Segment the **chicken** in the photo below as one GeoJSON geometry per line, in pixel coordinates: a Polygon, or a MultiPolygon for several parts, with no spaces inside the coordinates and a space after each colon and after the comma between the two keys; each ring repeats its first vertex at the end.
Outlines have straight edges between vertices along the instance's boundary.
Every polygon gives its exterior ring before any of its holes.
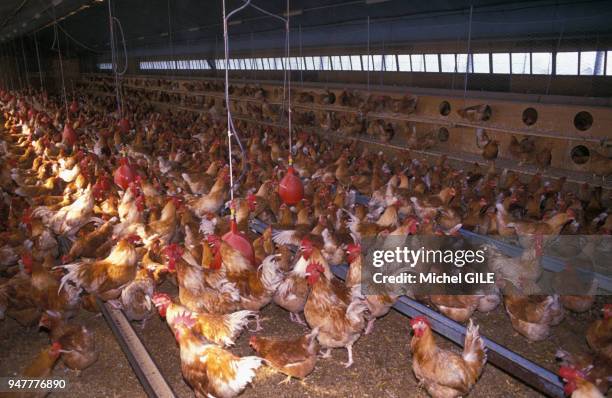
{"type": "Polygon", "coordinates": [[[28,253],[22,254],[22,261],[26,271],[31,273],[32,296],[39,307],[44,310],[52,310],[65,312],[69,316],[73,315],[78,308],[79,304],[79,290],[71,286],[59,291],[60,283],[56,276],[49,271],[53,266],[53,258],[48,254],[43,263],[38,261],[34,261],[28,253]]]}
{"type": "MultiPolygon", "coordinates": [[[[255,376],[255,372],[261,365],[261,359],[255,356],[239,357],[214,344],[203,341],[191,332],[185,322],[178,322],[175,326],[175,337],[179,345],[180,350],[181,368],[183,376],[193,390],[197,398],[213,397],[224,398],[233,398],[242,392],[255,376]]],[[[190,320],[186,320],[187,325],[190,320]]]]}
{"type": "Polygon", "coordinates": [[[551,296],[539,295],[525,295],[509,283],[504,286],[504,302],[507,314],[509,315],[513,328],[519,333],[531,341],[540,341],[546,339],[550,333],[550,328],[560,323],[564,316],[563,308],[559,301],[559,297],[555,295],[551,296]]]}
{"type": "Polygon", "coordinates": [[[589,353],[581,353],[573,354],[561,349],[558,349],[555,356],[560,363],[561,367],[570,367],[583,373],[583,378],[597,387],[602,394],[607,393],[611,380],[608,379],[612,373],[612,361],[609,359],[597,354],[593,355],[589,353]]]}
{"type": "Polygon", "coordinates": [[[146,268],[140,268],[136,273],[135,278],[122,289],[120,299],[114,302],[116,307],[121,308],[128,319],[132,321],[142,321],[144,326],[147,319],[151,316],[153,309],[152,300],[155,288],[155,281],[152,276],[150,271],[146,268]]]}
{"type": "Polygon", "coordinates": [[[175,245],[170,245],[163,250],[168,258],[167,267],[168,271],[176,274],[179,290],[179,302],[191,311],[221,314],[237,311],[240,307],[240,294],[236,287],[233,283],[227,281],[223,272],[220,273],[215,270],[205,269],[198,263],[186,261],[181,248],[175,245]]]}
{"type": "MultiPolygon", "coordinates": [[[[381,294],[369,294],[364,296],[364,301],[368,309],[367,317],[368,321],[367,326],[364,332],[366,335],[371,333],[376,319],[384,316],[388,313],[399,297],[398,295],[391,294],[384,292],[381,294]]],[[[346,281],[346,286],[351,289],[353,296],[361,296],[361,277],[363,257],[361,253],[361,246],[358,244],[349,244],[347,248],[347,257],[349,264],[349,269],[346,281]]]]}
{"type": "Polygon", "coordinates": [[[69,272],[61,278],[60,291],[65,284],[69,282],[75,285],[78,289],[82,289],[89,293],[93,293],[103,300],[116,299],[120,294],[122,289],[130,282],[134,279],[136,272],[136,265],[138,258],[137,253],[133,244],[139,238],[133,237],[120,240],[107,257],[101,260],[86,260],[58,266],[69,272]]]}
{"type": "Polygon", "coordinates": [[[161,216],[159,219],[149,223],[145,230],[147,235],[144,240],[147,247],[153,240],[159,240],[161,246],[166,246],[172,241],[176,234],[178,225],[177,208],[179,202],[177,198],[171,197],[162,210],[161,216]]]}
{"type": "Polygon", "coordinates": [[[195,336],[202,337],[207,341],[226,347],[233,346],[242,331],[247,326],[249,318],[258,317],[254,311],[243,310],[227,314],[210,314],[202,312],[194,312],[181,305],[174,302],[169,295],[162,293],[156,293],[152,299],[159,312],[160,316],[165,317],[168,324],[173,331],[179,322],[188,323],[191,331],[195,336]]]}
{"type": "MultiPolygon", "coordinates": [[[[531,286],[528,282],[535,282],[541,277],[543,270],[540,261],[542,254],[542,236],[534,238],[535,241],[531,248],[526,248],[519,257],[508,257],[503,254],[493,245],[484,245],[483,248],[488,252],[487,259],[487,265],[490,270],[495,273],[496,279],[500,280],[504,279],[513,284],[515,287],[520,288],[531,286]]],[[[530,294],[535,292],[524,291],[523,294],[530,294]]]]}
{"type": "Polygon", "coordinates": [[[249,341],[250,346],[264,359],[264,361],[278,371],[287,375],[285,382],[288,382],[292,377],[302,379],[309,375],[314,369],[316,362],[318,349],[318,345],[316,339],[317,331],[315,328],[311,333],[297,337],[281,338],[258,336],[252,336],[249,341]]]}
{"type": "Polygon", "coordinates": [[[612,159],[597,152],[598,151],[590,150],[590,170],[595,174],[604,177],[606,177],[612,174],[612,159]]]}
{"type": "Polygon", "coordinates": [[[499,146],[499,142],[496,140],[490,140],[483,148],[482,153],[482,157],[487,160],[492,161],[493,161],[498,158],[499,146]]]}
{"type": "Polygon", "coordinates": [[[62,348],[63,348],[59,342],[55,342],[48,347],[44,348],[28,367],[22,372],[22,376],[29,378],[34,378],[43,379],[49,377],[56,363],[62,352],[62,348]]]}
{"type": "Polygon", "coordinates": [[[332,348],[345,347],[348,352],[348,361],[343,365],[348,368],[353,364],[352,345],[358,340],[365,325],[365,319],[364,314],[367,309],[367,305],[357,298],[353,299],[349,288],[335,278],[329,279],[324,268],[320,263],[310,262],[306,269],[307,281],[311,287],[311,291],[304,308],[304,314],[307,322],[311,328],[318,328],[317,338],[322,347],[328,349],[323,357],[330,357],[332,348]]]}
{"type": "Polygon", "coordinates": [[[55,234],[69,236],[73,235],[84,225],[92,221],[101,222],[103,221],[94,217],[90,217],[92,213],[94,204],[94,200],[92,187],[88,186],[73,203],[58,210],[54,211],[47,207],[37,207],[32,213],[32,217],[40,217],[44,225],[52,229],[55,234]]]}
{"type": "Polygon", "coordinates": [[[480,104],[457,110],[457,113],[463,118],[469,121],[474,122],[485,121],[489,120],[492,114],[492,110],[490,106],[486,104],[480,104]]]}
{"type": "Polygon", "coordinates": [[[485,344],[479,334],[479,329],[470,319],[466,333],[462,356],[454,352],[441,349],[437,346],[428,321],[424,316],[419,316],[410,320],[410,324],[414,333],[410,345],[413,371],[416,377],[433,398],[459,397],[467,395],[479,379],[487,359],[485,344]]]}
{"type": "Polygon", "coordinates": [[[89,258],[96,257],[101,247],[110,240],[113,230],[113,225],[116,219],[112,218],[100,227],[95,229],[86,235],[78,238],[76,240],[71,247],[69,253],[63,258],[64,262],[67,262],[80,257],[85,257],[89,258]]]}
{"type": "Polygon", "coordinates": [[[519,237],[532,237],[535,235],[547,235],[544,241],[545,245],[552,236],[558,235],[565,224],[575,219],[575,214],[572,209],[568,209],[564,212],[558,213],[546,220],[540,221],[512,221],[505,224],[509,228],[513,228],[519,237]]]}
{"type": "Polygon", "coordinates": [[[596,321],[591,324],[587,330],[586,335],[586,339],[589,346],[593,351],[602,355],[612,361],[612,304],[606,304],[604,307],[604,318],[596,321]]]}
{"type": "Polygon", "coordinates": [[[0,284],[0,319],[4,319],[6,315],[16,320],[20,325],[25,326],[35,325],[40,316],[40,305],[36,302],[30,278],[26,272],[20,272],[4,283],[0,284]]]}
{"type": "Polygon", "coordinates": [[[558,372],[560,377],[564,380],[565,384],[564,390],[565,394],[574,398],[604,398],[604,395],[591,383],[585,379],[585,375],[579,370],[569,367],[561,367],[558,372]]]}
{"type": "Polygon", "coordinates": [[[228,191],[228,180],[229,182],[228,172],[224,169],[219,175],[215,183],[208,194],[202,196],[188,201],[187,203],[188,207],[192,209],[197,216],[202,217],[208,213],[216,213],[221,209],[225,202],[228,191]]]}
{"type": "MultiPolygon", "coordinates": [[[[305,325],[305,323],[299,315],[303,311],[309,292],[309,286],[306,280],[306,269],[308,265],[308,259],[303,257],[309,257],[310,254],[305,255],[301,254],[293,267],[280,283],[273,298],[275,303],[289,312],[290,320],[297,323],[305,325]]],[[[310,251],[310,246],[305,249],[310,251]]]]}
{"type": "Polygon", "coordinates": [[[67,322],[58,311],[46,311],[41,318],[39,325],[48,329],[51,341],[60,343],[63,350],[62,361],[68,368],[79,371],[83,370],[90,366],[97,360],[98,356],[95,346],[95,340],[94,333],[83,325],[67,322]]]}

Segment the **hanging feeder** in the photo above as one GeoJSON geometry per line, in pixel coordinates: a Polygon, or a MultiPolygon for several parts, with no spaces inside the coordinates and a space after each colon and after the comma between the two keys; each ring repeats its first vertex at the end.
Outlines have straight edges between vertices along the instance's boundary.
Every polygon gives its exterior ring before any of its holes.
{"type": "Polygon", "coordinates": [[[74,145],[77,141],[77,136],[75,131],[69,121],[66,121],[64,128],[62,132],[62,142],[70,146],[74,145]]]}
{"type": "Polygon", "coordinates": [[[122,133],[126,134],[129,132],[130,128],[130,123],[128,119],[127,118],[123,118],[119,120],[118,125],[119,128],[122,133]]]}
{"type": "Polygon", "coordinates": [[[128,158],[122,158],[120,161],[120,166],[116,169],[114,173],[113,178],[114,183],[120,187],[125,190],[129,187],[130,183],[136,180],[137,174],[133,167],[130,164],[128,158]]]}
{"type": "Polygon", "coordinates": [[[256,266],[253,247],[245,235],[238,230],[238,227],[233,215],[233,209],[230,222],[230,231],[223,235],[222,240],[229,244],[233,248],[238,251],[246,258],[250,261],[252,265],[256,266]]]}
{"type": "Polygon", "coordinates": [[[280,182],[278,188],[278,193],[281,199],[285,204],[290,205],[294,205],[303,199],[304,193],[304,188],[301,179],[295,174],[295,170],[291,164],[288,168],[287,172],[280,182]]]}
{"type": "Polygon", "coordinates": [[[79,105],[77,101],[75,100],[73,100],[70,105],[69,110],[72,113],[77,113],[79,110],[79,105]]]}

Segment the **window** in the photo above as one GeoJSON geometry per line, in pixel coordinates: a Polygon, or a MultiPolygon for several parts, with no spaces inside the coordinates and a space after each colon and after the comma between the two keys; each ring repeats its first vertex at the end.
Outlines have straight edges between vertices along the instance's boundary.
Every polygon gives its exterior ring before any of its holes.
{"type": "Polygon", "coordinates": [[[409,72],[411,71],[411,67],[410,56],[408,55],[399,55],[397,56],[398,60],[398,63],[399,71],[405,72],[409,72]]]}
{"type": "Polygon", "coordinates": [[[612,75],[612,51],[608,51],[607,54],[606,74],[607,75],[609,76],[612,75]]]}
{"type": "Polygon", "coordinates": [[[415,54],[411,55],[411,63],[412,71],[415,72],[424,72],[424,58],[422,54],[415,54]]]}
{"type": "Polygon", "coordinates": [[[352,70],[350,56],[340,56],[341,61],[343,70],[347,70],[348,71],[352,70]]]}
{"type": "Polygon", "coordinates": [[[456,69],[455,60],[455,54],[442,54],[440,55],[441,65],[441,71],[447,73],[454,73],[456,69]]]}
{"type": "Polygon", "coordinates": [[[397,68],[396,55],[385,55],[384,58],[385,70],[388,71],[396,72],[398,70],[397,68]]]}
{"type": "Polygon", "coordinates": [[[512,53],[511,56],[512,65],[511,74],[530,74],[531,72],[530,57],[530,53],[512,53]]]}
{"type": "Polygon", "coordinates": [[[343,69],[343,65],[342,65],[340,56],[332,56],[331,59],[332,66],[335,71],[342,71],[343,69]]]}
{"type": "Polygon", "coordinates": [[[320,57],[321,63],[321,69],[324,70],[330,70],[332,69],[331,66],[330,58],[327,56],[322,56],[320,57]]]}
{"type": "Polygon", "coordinates": [[[373,64],[371,56],[366,55],[362,55],[362,62],[363,70],[366,71],[372,71],[373,69],[373,64]]]}
{"type": "Polygon", "coordinates": [[[352,70],[355,71],[361,71],[363,70],[361,61],[361,57],[358,55],[353,55],[351,56],[350,57],[352,70]]]}
{"type": "Polygon", "coordinates": [[[552,53],[544,52],[540,52],[538,53],[532,53],[532,74],[552,74],[552,53]]]}
{"type": "Polygon", "coordinates": [[[283,70],[284,68],[284,63],[282,58],[276,58],[274,59],[275,63],[275,69],[278,70],[283,70]]]}
{"type": "MultiPolygon", "coordinates": [[[[456,54],[456,72],[461,73],[465,73],[467,69],[468,61],[468,55],[466,54],[456,54]]],[[[471,64],[470,62],[470,69],[472,69],[471,64]]]]}
{"type": "Polygon", "coordinates": [[[316,57],[312,57],[312,62],[313,70],[321,70],[321,58],[317,56],[316,57]]]}
{"type": "Polygon", "coordinates": [[[580,75],[603,75],[604,57],[605,53],[602,51],[591,51],[587,52],[580,52],[580,75]]]}
{"type": "Polygon", "coordinates": [[[492,73],[501,74],[510,74],[510,53],[492,53],[492,73]]]}
{"type": "Polygon", "coordinates": [[[428,72],[439,72],[439,65],[438,54],[426,54],[425,57],[425,70],[428,72]]]}
{"type": "Polygon", "coordinates": [[[372,55],[373,69],[375,71],[384,71],[383,62],[383,56],[381,55],[372,55]]]}
{"type": "Polygon", "coordinates": [[[560,52],[556,54],[556,75],[578,75],[578,52],[560,52]]]}
{"type": "Polygon", "coordinates": [[[489,62],[489,53],[479,53],[477,54],[472,54],[472,67],[471,73],[490,73],[489,62]]]}

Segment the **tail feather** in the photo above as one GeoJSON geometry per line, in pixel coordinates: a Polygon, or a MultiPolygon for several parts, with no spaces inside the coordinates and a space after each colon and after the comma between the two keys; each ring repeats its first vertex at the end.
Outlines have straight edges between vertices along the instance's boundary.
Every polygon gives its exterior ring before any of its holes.
{"type": "Polygon", "coordinates": [[[475,325],[470,318],[468,325],[464,345],[464,350],[462,356],[463,359],[470,367],[476,371],[475,377],[478,377],[482,371],[487,358],[485,345],[479,333],[479,326],[475,325]]]}
{"type": "Polygon", "coordinates": [[[248,325],[250,318],[257,316],[257,312],[253,311],[246,310],[242,310],[227,314],[224,317],[224,322],[230,332],[226,339],[225,344],[229,346],[234,345],[234,341],[238,336],[243,329],[248,325]]]}
{"type": "Polygon", "coordinates": [[[259,368],[262,364],[262,359],[255,356],[247,356],[231,362],[231,366],[234,368],[236,376],[233,380],[229,380],[228,383],[231,389],[237,392],[243,391],[247,384],[251,382],[255,375],[255,370],[259,368]]]}
{"type": "Polygon", "coordinates": [[[296,230],[285,230],[283,231],[278,231],[273,233],[272,238],[274,242],[280,245],[292,245],[299,246],[300,243],[296,236],[296,230]]]}
{"type": "Polygon", "coordinates": [[[276,291],[283,280],[283,274],[280,269],[276,260],[279,255],[275,254],[266,257],[260,266],[261,272],[261,279],[266,290],[273,293],[276,291]]]}

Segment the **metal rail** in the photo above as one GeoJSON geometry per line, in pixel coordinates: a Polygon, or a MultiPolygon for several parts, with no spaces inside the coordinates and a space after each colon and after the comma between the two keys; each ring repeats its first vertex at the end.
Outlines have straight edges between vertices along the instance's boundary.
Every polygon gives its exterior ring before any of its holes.
{"type": "Polygon", "coordinates": [[[148,397],[153,398],[175,398],[176,396],[172,389],[163,376],[144,345],[121,310],[115,309],[110,305],[97,300],[98,305],[106,321],[111,329],[128,360],[136,376],[139,380],[148,397]]]}
{"type": "MultiPolygon", "coordinates": [[[[563,385],[557,375],[486,337],[482,336],[487,348],[488,362],[535,389],[551,397],[564,397],[563,385]]],[[[402,295],[393,307],[398,312],[411,318],[421,315],[426,316],[430,321],[432,329],[449,340],[463,347],[466,330],[464,326],[452,320],[420,303],[402,295]]],[[[348,270],[348,265],[332,266],[332,272],[339,278],[344,280],[348,270]]],[[[260,234],[267,228],[266,224],[259,220],[251,220],[251,229],[260,234]]]]}

